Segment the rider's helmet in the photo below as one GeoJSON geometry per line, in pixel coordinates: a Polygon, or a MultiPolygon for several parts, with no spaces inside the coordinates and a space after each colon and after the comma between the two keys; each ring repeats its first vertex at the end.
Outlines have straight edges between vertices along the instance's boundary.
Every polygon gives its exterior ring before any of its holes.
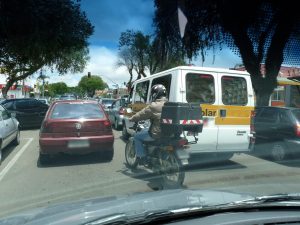
{"type": "Polygon", "coordinates": [[[154,85],[151,89],[151,99],[152,101],[156,101],[156,100],[167,96],[167,91],[164,85],[160,84],[158,84],[154,85]]]}

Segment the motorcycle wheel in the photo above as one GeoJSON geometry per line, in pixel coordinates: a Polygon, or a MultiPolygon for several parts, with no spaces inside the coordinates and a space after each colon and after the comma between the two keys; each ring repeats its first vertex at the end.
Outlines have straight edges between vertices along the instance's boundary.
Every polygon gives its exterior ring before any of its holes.
{"type": "Polygon", "coordinates": [[[138,163],[138,162],[135,149],[134,146],[134,140],[132,136],[128,141],[125,148],[125,155],[126,163],[129,168],[134,169],[137,167],[138,163]]]}
{"type": "Polygon", "coordinates": [[[164,151],[160,151],[160,162],[161,170],[160,170],[163,181],[163,187],[166,188],[176,188],[181,187],[183,183],[185,178],[185,174],[182,167],[181,162],[175,155],[173,152],[164,151]]]}

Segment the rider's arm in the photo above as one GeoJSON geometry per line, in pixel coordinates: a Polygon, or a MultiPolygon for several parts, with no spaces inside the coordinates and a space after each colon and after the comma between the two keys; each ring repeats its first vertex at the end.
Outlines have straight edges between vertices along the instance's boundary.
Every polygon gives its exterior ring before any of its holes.
{"type": "Polygon", "coordinates": [[[129,119],[129,120],[133,122],[137,122],[141,120],[145,120],[150,119],[152,115],[152,111],[151,110],[150,105],[149,105],[142,110],[137,113],[129,119]]]}

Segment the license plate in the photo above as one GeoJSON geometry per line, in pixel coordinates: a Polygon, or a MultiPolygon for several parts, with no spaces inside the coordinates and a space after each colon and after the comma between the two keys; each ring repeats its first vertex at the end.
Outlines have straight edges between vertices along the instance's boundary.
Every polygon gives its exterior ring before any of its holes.
{"type": "Polygon", "coordinates": [[[187,134],[187,136],[198,136],[198,134],[199,133],[195,132],[188,131],[187,134]]]}
{"type": "Polygon", "coordinates": [[[90,144],[88,140],[71,140],[73,141],[69,141],[68,144],[68,148],[85,148],[90,146],[90,144]]]}

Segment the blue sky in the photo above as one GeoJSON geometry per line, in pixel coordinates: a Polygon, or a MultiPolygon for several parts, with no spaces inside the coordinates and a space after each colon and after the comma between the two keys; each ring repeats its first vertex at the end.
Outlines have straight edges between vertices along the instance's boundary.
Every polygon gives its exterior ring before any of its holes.
{"type": "MultiPolygon", "coordinates": [[[[76,86],[78,83],[81,77],[89,72],[96,75],[102,75],[103,80],[111,86],[115,83],[120,85],[123,83],[128,81],[129,77],[128,73],[125,68],[117,68],[116,66],[118,49],[118,40],[121,32],[128,29],[139,30],[147,34],[151,34],[153,32],[152,21],[155,9],[154,8],[154,0],[81,0],[81,7],[95,28],[94,33],[89,39],[90,60],[88,63],[86,68],[83,73],[73,74],[67,74],[63,76],[59,76],[47,70],[48,75],[52,78],[48,79],[50,83],[62,81],[66,82],[70,86],[76,86]]],[[[216,52],[215,63],[212,64],[213,58],[211,53],[209,53],[203,66],[216,67],[231,67],[242,61],[229,50],[226,49],[221,52],[216,52]]],[[[27,83],[31,84],[35,83],[37,75],[32,77],[34,78],[26,81],[27,83]]],[[[201,61],[200,59],[193,62],[195,64],[201,66],[201,61]]]]}

